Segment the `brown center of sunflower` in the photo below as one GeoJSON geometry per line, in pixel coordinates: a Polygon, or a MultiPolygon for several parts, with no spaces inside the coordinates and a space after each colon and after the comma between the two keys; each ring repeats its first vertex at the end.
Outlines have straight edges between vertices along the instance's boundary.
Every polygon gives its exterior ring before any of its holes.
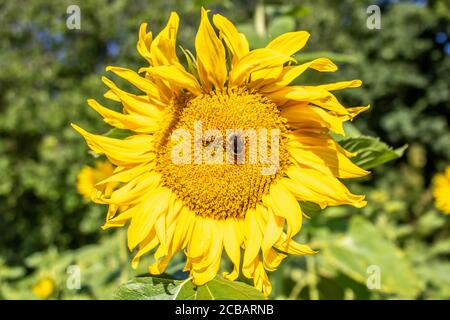
{"type": "Polygon", "coordinates": [[[198,96],[194,98],[174,101],[168,109],[168,120],[159,140],[156,170],[161,173],[163,184],[172,190],[191,210],[200,215],[218,218],[235,217],[243,217],[249,208],[254,208],[263,195],[267,193],[271,182],[284,171],[288,164],[286,120],[281,117],[275,104],[259,94],[250,92],[244,89],[228,89],[198,96]]]}

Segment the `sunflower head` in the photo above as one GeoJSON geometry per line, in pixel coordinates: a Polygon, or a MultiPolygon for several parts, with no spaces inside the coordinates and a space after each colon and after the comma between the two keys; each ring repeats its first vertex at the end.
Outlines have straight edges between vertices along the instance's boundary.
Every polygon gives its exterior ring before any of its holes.
{"type": "Polygon", "coordinates": [[[450,214],[450,166],[448,166],[444,172],[436,174],[433,179],[432,191],[435,199],[435,206],[441,211],[445,214],[450,214]]]}
{"type": "Polygon", "coordinates": [[[53,293],[55,289],[55,284],[52,278],[48,277],[44,277],[40,279],[32,286],[32,291],[34,295],[41,299],[48,299],[53,293]]]}
{"type": "Polygon", "coordinates": [[[113,174],[114,168],[112,164],[108,161],[97,161],[94,167],[88,166],[84,166],[79,172],[77,176],[77,190],[86,200],[90,200],[93,193],[97,191],[104,192],[106,188],[110,189],[116,184],[109,184],[96,185],[100,182],[111,176],[113,174]]]}
{"type": "Polygon", "coordinates": [[[88,100],[89,105],[103,117],[104,121],[117,128],[132,130],[134,134],[122,140],[93,134],[73,125],[94,152],[105,155],[117,167],[112,176],[99,184],[118,183],[116,189],[110,193],[97,192],[93,201],[110,206],[104,228],[119,227],[128,223],[128,247],[136,252],[132,262],[134,268],[142,255],[153,252],[155,262],[148,267],[151,274],[162,273],[175,253],[184,250],[186,257],[185,271],[189,272],[194,284],[201,285],[211,280],[218,272],[222,256],[226,254],[233,265],[232,271],[223,273],[228,279],[235,280],[241,272],[245,277],[253,279],[255,287],[269,296],[271,285],[266,272],[275,270],[287,254],[302,255],[316,252],[292,239],[301,230],[303,215],[299,201],[315,202],[322,207],[340,205],[365,206],[364,195],[353,195],[339,179],[360,177],[369,174],[348,159],[355,155],[341,148],[330,136],[330,132],[344,134],[343,123],[352,119],[368,107],[345,108],[334,95],[332,91],[360,86],[362,81],[354,80],[315,86],[290,84],[309,69],[321,72],[334,72],[338,68],[328,58],[320,58],[300,64],[292,56],[305,46],[310,34],[304,31],[290,32],[273,39],[266,47],[251,50],[245,36],[226,18],[218,14],[213,15],[214,29],[206,10],[202,9],[200,24],[195,40],[196,56],[184,49],[187,67],[178,59],[176,41],[180,18],[172,12],[167,25],[155,38],[147,29],[147,24],[141,24],[137,49],[148,64],[137,71],[109,66],[107,70],[128,81],[143,92],[137,95],[125,92],[107,78],[102,79],[109,89],[104,97],[122,104],[124,112],[115,112],[93,100],[88,100]]]}
{"type": "Polygon", "coordinates": [[[287,150],[287,138],[288,130],[285,119],[281,117],[276,105],[260,94],[239,88],[211,92],[207,94],[202,94],[176,107],[180,111],[173,126],[161,136],[172,138],[161,143],[157,151],[157,160],[155,170],[161,174],[162,183],[170,188],[184,204],[199,215],[218,218],[243,217],[248,208],[254,208],[268,190],[271,183],[289,164],[289,156],[287,150]],[[258,159],[258,146],[271,145],[271,138],[276,138],[277,150],[267,150],[273,152],[263,159],[258,159]],[[182,154],[179,159],[175,153],[179,148],[182,154]],[[272,160],[268,157],[273,155],[272,160]]]}

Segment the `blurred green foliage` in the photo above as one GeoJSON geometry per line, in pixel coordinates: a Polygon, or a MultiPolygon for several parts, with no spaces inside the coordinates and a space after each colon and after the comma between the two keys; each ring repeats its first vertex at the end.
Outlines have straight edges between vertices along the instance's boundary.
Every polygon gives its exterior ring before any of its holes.
{"type": "MultiPolygon", "coordinates": [[[[33,285],[46,276],[54,279],[56,290],[49,298],[112,298],[116,287],[135,275],[145,273],[145,262],[138,271],[131,271],[123,231],[100,231],[106,208],[86,203],[75,189],[76,174],[83,165],[94,163],[83,141],[68,125],[71,121],[97,132],[105,132],[109,129],[85,103],[88,97],[100,98],[105,89],[100,80],[106,65],[117,65],[137,69],[144,63],[135,50],[138,27],[145,20],[156,33],[164,25],[170,11],[175,10],[180,14],[182,27],[178,36],[179,44],[194,52],[193,41],[199,21],[199,8],[203,5],[230,18],[248,37],[252,47],[264,46],[270,39],[282,33],[299,29],[311,32],[310,43],[295,57],[300,61],[322,56],[332,58],[341,68],[336,74],[308,73],[297,82],[312,84],[352,79],[363,79],[363,89],[347,90],[340,95],[347,105],[371,104],[372,108],[356,120],[349,133],[359,132],[378,137],[394,147],[410,146],[402,159],[375,169],[370,178],[352,183],[351,189],[368,195],[369,205],[361,210],[345,207],[331,208],[321,211],[309,206],[310,219],[306,221],[299,239],[318,249],[320,254],[309,257],[289,257],[271,277],[274,288],[271,298],[322,299],[450,298],[450,254],[449,219],[434,208],[429,187],[432,174],[450,164],[450,4],[444,0],[412,1],[375,1],[382,9],[380,30],[369,30],[366,26],[368,0],[234,1],[187,1],[179,0],[129,1],[121,0],[47,1],[33,0],[24,5],[18,1],[0,1],[0,299],[36,299],[32,292],[33,285]],[[77,3],[81,9],[81,30],[68,30],[66,26],[67,6],[77,3]],[[81,288],[69,289],[67,267],[75,264],[81,269],[81,288]],[[381,273],[380,288],[369,290],[366,284],[371,266],[378,266],[381,273]]],[[[181,266],[179,258],[168,272],[180,275],[181,266]]]]}

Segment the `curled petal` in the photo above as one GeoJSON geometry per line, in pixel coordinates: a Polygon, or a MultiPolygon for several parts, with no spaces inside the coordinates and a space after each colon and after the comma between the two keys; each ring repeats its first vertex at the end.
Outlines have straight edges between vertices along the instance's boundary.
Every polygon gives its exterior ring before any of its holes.
{"type": "Polygon", "coordinates": [[[168,104],[169,100],[170,100],[158,86],[150,80],[146,78],[139,76],[139,74],[132,70],[124,68],[108,66],[105,71],[112,71],[117,75],[128,81],[139,89],[146,93],[149,97],[151,99],[157,103],[168,104]]]}
{"type": "Polygon", "coordinates": [[[226,80],[227,74],[226,60],[225,53],[225,49],[222,43],[217,36],[208,18],[207,12],[203,7],[201,10],[201,21],[195,40],[195,44],[197,59],[197,66],[201,83],[207,92],[213,88],[221,89],[223,88],[226,80]]]}
{"type": "Polygon", "coordinates": [[[283,218],[286,219],[287,225],[287,233],[290,238],[299,232],[302,225],[302,212],[300,207],[297,201],[293,195],[281,184],[275,183],[271,185],[269,193],[263,200],[264,203],[271,208],[274,214],[283,218]]]}
{"type": "Polygon", "coordinates": [[[176,38],[178,30],[179,24],[179,18],[176,12],[171,12],[168,22],[166,26],[155,38],[151,44],[151,66],[172,65],[178,65],[179,61],[176,52],[176,38]]]}
{"type": "Polygon", "coordinates": [[[151,58],[150,49],[152,41],[152,34],[151,32],[147,33],[147,23],[142,23],[139,30],[139,38],[137,44],[137,49],[140,54],[150,63],[151,63],[151,58]]]}
{"type": "Polygon", "coordinates": [[[326,58],[319,58],[312,61],[296,66],[292,66],[284,67],[283,71],[278,78],[271,82],[267,85],[260,89],[261,92],[272,92],[280,89],[288,85],[306,71],[308,68],[323,72],[333,72],[337,70],[337,66],[328,59],[326,58]]]}
{"type": "Polygon", "coordinates": [[[131,136],[123,140],[106,137],[105,136],[92,134],[72,123],[72,127],[82,135],[91,149],[98,154],[105,154],[112,163],[118,166],[125,165],[123,166],[128,166],[133,163],[137,164],[155,159],[153,143],[154,139],[151,135],[139,135],[131,136]]]}
{"type": "Polygon", "coordinates": [[[254,72],[266,69],[275,68],[273,67],[281,66],[288,61],[292,61],[293,59],[286,55],[271,49],[263,48],[261,49],[256,49],[251,51],[240,59],[236,65],[232,69],[229,76],[229,86],[237,86],[245,83],[248,75],[254,72]]]}
{"type": "Polygon", "coordinates": [[[92,99],[88,99],[88,104],[103,117],[105,122],[117,128],[123,129],[127,129],[142,133],[151,133],[155,132],[160,129],[160,124],[152,119],[141,115],[129,115],[116,112],[102,106],[96,101],[92,99]]]}
{"type": "Polygon", "coordinates": [[[292,32],[285,33],[279,36],[270,42],[266,47],[277,51],[284,54],[284,55],[291,56],[303,48],[306,44],[310,36],[309,32],[303,31],[298,31],[292,32]]]}
{"type": "Polygon", "coordinates": [[[171,191],[165,188],[160,188],[149,195],[147,199],[141,204],[136,212],[131,219],[131,222],[128,229],[128,246],[130,250],[136,247],[150,232],[158,218],[162,214],[167,210],[168,200],[171,191]]]}
{"type": "Polygon", "coordinates": [[[249,52],[249,45],[245,35],[239,33],[235,26],[226,18],[218,13],[213,16],[213,21],[215,25],[220,32],[220,36],[225,42],[229,49],[230,49],[233,56],[233,64],[236,64],[239,59],[240,59],[249,52]]]}
{"type": "Polygon", "coordinates": [[[156,78],[167,81],[171,85],[173,85],[179,88],[185,89],[189,91],[195,95],[199,95],[202,91],[200,85],[195,77],[191,74],[187,72],[183,69],[175,66],[160,66],[147,69],[149,73],[156,78]]]}
{"type": "Polygon", "coordinates": [[[309,201],[317,203],[323,208],[329,205],[339,205],[348,204],[358,208],[364,207],[367,203],[364,199],[364,195],[353,195],[337,178],[330,174],[326,175],[314,169],[302,168],[291,166],[286,172],[286,173],[290,179],[282,178],[280,182],[284,184],[296,197],[299,201],[309,201]]]}

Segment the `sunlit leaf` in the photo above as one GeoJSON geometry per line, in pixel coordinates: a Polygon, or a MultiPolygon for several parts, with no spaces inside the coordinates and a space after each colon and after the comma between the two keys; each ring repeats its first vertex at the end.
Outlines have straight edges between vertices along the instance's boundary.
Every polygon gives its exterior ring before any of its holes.
{"type": "Polygon", "coordinates": [[[120,139],[123,139],[134,134],[133,131],[124,129],[113,128],[103,135],[110,138],[120,139]]]}
{"type": "Polygon", "coordinates": [[[434,261],[420,267],[418,271],[423,278],[428,280],[437,291],[436,293],[430,291],[431,297],[435,299],[440,299],[444,298],[446,299],[450,298],[450,263],[446,262],[438,262],[434,261]]]}
{"type": "Polygon", "coordinates": [[[401,157],[407,148],[407,145],[394,149],[377,138],[366,136],[345,138],[338,141],[341,146],[347,150],[353,152],[357,152],[357,155],[350,159],[357,165],[365,169],[370,169],[401,157]]]}
{"type": "Polygon", "coordinates": [[[409,261],[401,251],[392,242],[385,238],[381,231],[364,218],[355,216],[351,219],[349,229],[345,236],[330,239],[321,251],[328,263],[356,281],[366,284],[375,271],[379,270],[380,287],[372,290],[387,293],[395,293],[403,297],[415,297],[423,287],[423,281],[418,277],[409,261]]]}
{"type": "Polygon", "coordinates": [[[302,213],[309,217],[310,217],[320,212],[321,210],[320,206],[312,202],[303,201],[299,203],[301,207],[302,213]]]}
{"type": "Polygon", "coordinates": [[[117,299],[126,300],[124,299],[139,300],[231,300],[235,299],[242,300],[259,300],[264,299],[263,295],[253,287],[241,282],[231,281],[227,280],[218,276],[203,286],[194,286],[190,279],[184,280],[180,280],[152,277],[135,278],[120,286],[115,295],[117,299]]]}

